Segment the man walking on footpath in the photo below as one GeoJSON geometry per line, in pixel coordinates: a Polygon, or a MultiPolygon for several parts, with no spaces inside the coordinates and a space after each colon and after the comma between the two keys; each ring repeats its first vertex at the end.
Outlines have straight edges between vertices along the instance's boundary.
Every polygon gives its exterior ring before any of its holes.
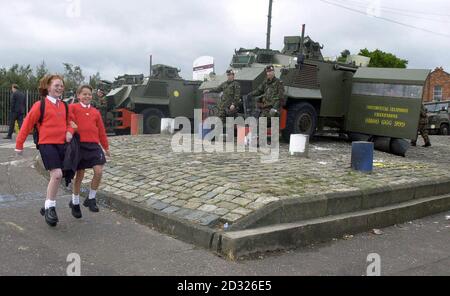
{"type": "Polygon", "coordinates": [[[12,139],[12,135],[14,131],[16,119],[18,121],[19,129],[21,128],[26,110],[26,97],[19,89],[18,84],[12,84],[12,90],[10,103],[11,103],[10,113],[9,130],[7,136],[4,137],[4,139],[12,139]]]}

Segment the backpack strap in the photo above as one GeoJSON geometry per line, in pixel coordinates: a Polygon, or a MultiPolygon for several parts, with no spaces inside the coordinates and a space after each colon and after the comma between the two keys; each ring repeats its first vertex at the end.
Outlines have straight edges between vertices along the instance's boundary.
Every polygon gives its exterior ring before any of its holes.
{"type": "Polygon", "coordinates": [[[42,124],[44,118],[45,108],[45,103],[46,99],[45,97],[40,100],[41,104],[40,105],[40,113],[39,122],[38,120],[39,125],[43,125],[42,124]]]}
{"type": "Polygon", "coordinates": [[[61,103],[62,101],[65,107],[66,115],[66,120],[68,124],[69,121],[69,111],[68,107],[69,108],[67,103],[65,101],[61,100],[61,103]]]}
{"type": "MultiPolygon", "coordinates": [[[[40,116],[38,121],[39,125],[43,125],[42,124],[44,118],[45,112],[45,104],[46,98],[43,98],[39,101],[41,102],[40,107],[40,116]]],[[[66,119],[68,123],[69,121],[69,117],[68,119],[69,113],[69,111],[68,104],[62,100],[60,101],[64,104],[66,113],[66,119]]]]}

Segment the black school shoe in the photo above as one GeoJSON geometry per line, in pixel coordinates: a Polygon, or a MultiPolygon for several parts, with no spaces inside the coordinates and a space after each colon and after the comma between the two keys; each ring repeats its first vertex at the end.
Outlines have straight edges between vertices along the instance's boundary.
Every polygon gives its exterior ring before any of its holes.
{"type": "Polygon", "coordinates": [[[96,204],[96,200],[95,198],[93,199],[86,198],[83,204],[86,208],[87,206],[91,212],[95,212],[95,213],[99,212],[99,209],[96,204]]]}
{"type": "Polygon", "coordinates": [[[78,219],[82,218],[82,214],[81,210],[80,205],[74,205],[72,201],[72,199],[69,204],[70,209],[71,207],[71,212],[74,218],[78,219]]]}
{"type": "Polygon", "coordinates": [[[50,209],[41,208],[41,212],[40,210],[41,215],[45,217],[45,220],[48,225],[52,227],[55,227],[59,221],[56,211],[55,207],[48,208],[50,209]]]}

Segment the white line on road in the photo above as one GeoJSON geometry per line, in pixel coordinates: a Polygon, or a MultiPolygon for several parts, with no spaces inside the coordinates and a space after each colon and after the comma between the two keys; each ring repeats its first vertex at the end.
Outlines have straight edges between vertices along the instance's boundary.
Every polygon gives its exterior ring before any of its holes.
{"type": "MultiPolygon", "coordinates": [[[[0,144],[0,149],[15,149],[15,144],[16,146],[15,142],[11,143],[6,143],[0,144]]],[[[34,146],[34,143],[32,142],[27,141],[26,143],[25,141],[24,148],[30,148],[34,146]]]]}
{"type": "Polygon", "coordinates": [[[31,161],[28,159],[23,159],[21,160],[17,160],[8,162],[0,163],[0,166],[18,166],[18,165],[31,161]]]}
{"type": "Polygon", "coordinates": [[[14,228],[20,232],[24,232],[25,230],[25,229],[18,225],[12,222],[4,222],[4,224],[10,226],[14,228]]]}

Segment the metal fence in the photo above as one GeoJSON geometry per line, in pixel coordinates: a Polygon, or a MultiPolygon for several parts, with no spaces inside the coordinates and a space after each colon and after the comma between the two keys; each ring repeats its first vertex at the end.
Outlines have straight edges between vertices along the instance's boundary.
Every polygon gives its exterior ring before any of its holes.
{"type": "MultiPolygon", "coordinates": [[[[0,88],[0,132],[7,132],[9,124],[10,116],[10,108],[11,88],[0,88]]],[[[39,95],[38,90],[21,90],[26,96],[26,112],[28,113],[34,103],[39,100],[39,95]]]]}

